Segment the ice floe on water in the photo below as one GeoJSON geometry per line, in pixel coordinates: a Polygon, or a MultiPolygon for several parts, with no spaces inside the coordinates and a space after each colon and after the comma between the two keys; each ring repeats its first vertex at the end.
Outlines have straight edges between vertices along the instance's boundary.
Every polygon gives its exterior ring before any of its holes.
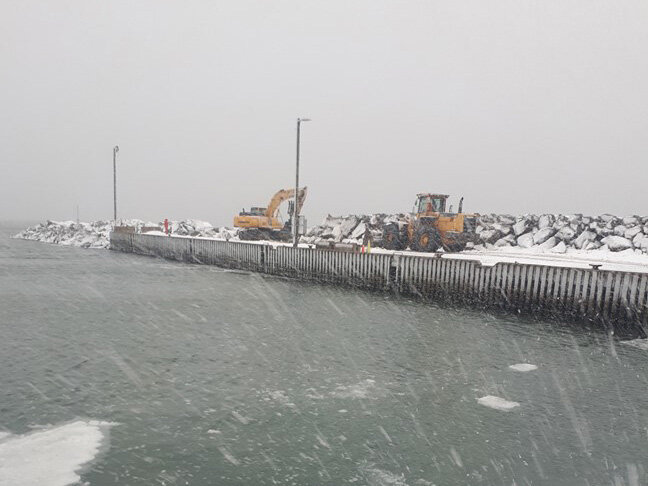
{"type": "Polygon", "coordinates": [[[535,370],[537,370],[537,365],[535,365],[527,363],[517,363],[519,364],[514,364],[509,366],[509,368],[515,371],[522,372],[527,372],[535,370]]]}
{"type": "Polygon", "coordinates": [[[643,350],[648,350],[648,339],[632,339],[634,340],[623,341],[620,343],[630,346],[643,350]]]}
{"type": "Polygon", "coordinates": [[[481,405],[498,410],[507,411],[512,410],[520,405],[518,402],[510,401],[500,397],[488,395],[477,399],[477,402],[481,405]]]}
{"type": "Polygon", "coordinates": [[[0,485],[23,486],[33,485],[46,486],[62,486],[74,484],[80,481],[79,471],[96,457],[106,444],[110,426],[115,425],[107,422],[78,420],[77,421],[22,435],[5,434],[0,440],[0,485]]]}

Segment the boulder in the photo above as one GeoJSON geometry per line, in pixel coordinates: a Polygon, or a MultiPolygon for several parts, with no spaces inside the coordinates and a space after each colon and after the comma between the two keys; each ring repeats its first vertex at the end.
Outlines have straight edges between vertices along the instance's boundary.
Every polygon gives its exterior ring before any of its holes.
{"type": "Polygon", "coordinates": [[[514,216],[506,214],[502,214],[504,215],[499,215],[499,219],[498,217],[500,223],[507,226],[511,226],[516,222],[516,218],[514,216]]]}
{"type": "Polygon", "coordinates": [[[533,236],[533,240],[534,244],[540,244],[544,242],[555,234],[557,232],[551,227],[545,227],[538,230],[533,236]]]}
{"type": "Polygon", "coordinates": [[[642,228],[639,226],[635,226],[633,227],[627,228],[623,235],[621,235],[628,239],[633,239],[636,235],[640,234],[644,234],[642,232],[642,228]]]}
{"type": "Polygon", "coordinates": [[[639,244],[639,248],[644,252],[648,252],[648,237],[644,237],[640,242],[639,244]]]}
{"type": "Polygon", "coordinates": [[[573,242],[573,244],[576,248],[581,249],[585,246],[587,242],[595,241],[597,237],[597,234],[591,231],[586,230],[581,233],[573,242]]]}
{"type": "Polygon", "coordinates": [[[632,242],[634,247],[637,248],[641,248],[642,242],[646,237],[647,236],[642,233],[638,233],[633,237],[632,242]]]}
{"type": "Polygon", "coordinates": [[[639,223],[641,219],[636,216],[627,216],[622,219],[623,224],[626,226],[633,226],[639,223]]]}
{"type": "MultiPolygon", "coordinates": [[[[597,240],[593,240],[595,241],[591,241],[587,242],[583,248],[585,250],[595,250],[600,248],[603,246],[601,242],[597,240]]],[[[605,247],[605,248],[607,252],[607,247],[605,247]]]]}
{"type": "Polygon", "coordinates": [[[553,225],[555,221],[555,219],[554,215],[550,214],[544,214],[539,217],[538,223],[538,227],[539,229],[543,229],[549,227],[553,225]]]}
{"type": "Polygon", "coordinates": [[[512,246],[510,241],[508,239],[504,238],[499,238],[494,244],[495,247],[508,247],[512,246]]]}
{"type": "Polygon", "coordinates": [[[557,242],[559,243],[549,250],[553,253],[558,253],[562,254],[566,253],[567,249],[567,247],[564,241],[557,242]]]}
{"type": "Polygon", "coordinates": [[[511,226],[506,225],[501,223],[497,223],[493,224],[492,229],[499,231],[502,235],[507,235],[512,232],[511,231],[511,226]]]}
{"type": "Polygon", "coordinates": [[[503,236],[501,232],[497,230],[493,229],[488,229],[490,230],[485,230],[480,233],[479,236],[482,241],[489,244],[493,244],[503,236]]]}
{"type": "Polygon", "coordinates": [[[615,252],[622,251],[627,249],[632,248],[632,242],[624,237],[615,235],[610,235],[601,240],[611,251],[615,252]]]}
{"type": "Polygon", "coordinates": [[[613,230],[615,235],[620,236],[624,236],[625,233],[627,229],[626,226],[622,225],[616,225],[613,230]]]}
{"type": "Polygon", "coordinates": [[[616,216],[607,213],[605,214],[599,215],[597,219],[602,222],[607,223],[614,221],[618,219],[616,216]]]}
{"type": "Polygon", "coordinates": [[[554,236],[549,237],[549,238],[539,245],[540,248],[546,251],[551,249],[556,246],[558,242],[557,238],[554,236]]]}
{"type": "Polygon", "coordinates": [[[513,233],[514,231],[515,236],[519,236],[527,232],[531,229],[532,225],[532,223],[529,219],[523,218],[525,219],[521,219],[515,223],[512,227],[513,233]]]}
{"type": "Polygon", "coordinates": [[[534,245],[533,238],[533,234],[531,233],[525,233],[517,238],[517,245],[523,248],[529,248],[533,246],[534,245]]]}
{"type": "Polygon", "coordinates": [[[576,236],[576,231],[570,226],[565,226],[558,231],[555,236],[560,240],[568,243],[572,241],[576,236]]]}
{"type": "Polygon", "coordinates": [[[567,221],[571,224],[579,224],[583,219],[583,215],[581,214],[570,214],[564,216],[567,221]]]}
{"type": "Polygon", "coordinates": [[[607,226],[600,227],[598,228],[597,233],[599,235],[603,237],[609,236],[614,234],[614,229],[606,225],[607,226]]]}
{"type": "Polygon", "coordinates": [[[356,227],[351,233],[350,238],[354,239],[363,238],[367,228],[366,224],[364,222],[360,222],[356,227]]]}

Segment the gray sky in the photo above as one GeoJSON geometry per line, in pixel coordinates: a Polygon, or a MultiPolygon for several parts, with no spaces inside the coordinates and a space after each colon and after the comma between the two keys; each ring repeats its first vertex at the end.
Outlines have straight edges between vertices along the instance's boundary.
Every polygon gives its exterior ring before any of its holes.
{"type": "Polygon", "coordinates": [[[312,225],[327,214],[410,211],[417,191],[465,195],[465,209],[483,212],[603,212],[648,214],[645,192],[648,176],[648,7],[646,0],[459,1],[305,0],[159,1],[62,1],[4,0],[0,2],[0,219],[72,219],[78,202],[83,220],[112,217],[112,145],[119,144],[119,216],[147,219],[199,218],[224,226],[241,207],[265,204],[277,189],[294,185],[295,118],[311,116],[302,133],[302,179],[310,191],[304,210],[312,225]]]}

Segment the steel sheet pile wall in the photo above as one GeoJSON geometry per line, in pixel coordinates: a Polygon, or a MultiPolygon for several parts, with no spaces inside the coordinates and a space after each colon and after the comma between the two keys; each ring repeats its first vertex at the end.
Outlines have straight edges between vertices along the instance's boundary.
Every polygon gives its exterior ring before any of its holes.
{"type": "Polygon", "coordinates": [[[642,330],[648,323],[648,274],[604,271],[577,268],[501,263],[491,266],[483,266],[477,261],[448,258],[435,258],[395,254],[367,254],[266,245],[248,243],[121,233],[111,233],[111,249],[189,262],[209,264],[307,280],[379,290],[389,290],[436,301],[500,309],[534,315],[552,315],[577,320],[585,319],[603,322],[625,330],[636,329],[642,330]]]}

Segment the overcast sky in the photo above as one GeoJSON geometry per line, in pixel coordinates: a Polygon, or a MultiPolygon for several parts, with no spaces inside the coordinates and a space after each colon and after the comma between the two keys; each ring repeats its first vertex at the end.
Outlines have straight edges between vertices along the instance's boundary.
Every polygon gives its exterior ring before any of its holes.
{"type": "Polygon", "coordinates": [[[304,212],[313,224],[327,214],[409,211],[417,192],[441,192],[465,197],[465,210],[484,212],[562,212],[648,214],[648,2],[644,0],[457,1],[352,0],[106,1],[0,0],[0,219],[72,219],[77,203],[83,220],[112,218],[112,146],[118,143],[118,215],[153,220],[195,218],[226,226],[242,207],[265,204],[276,190],[294,185],[295,121],[299,115],[314,119],[302,129],[302,180],[310,189],[304,212]]]}

